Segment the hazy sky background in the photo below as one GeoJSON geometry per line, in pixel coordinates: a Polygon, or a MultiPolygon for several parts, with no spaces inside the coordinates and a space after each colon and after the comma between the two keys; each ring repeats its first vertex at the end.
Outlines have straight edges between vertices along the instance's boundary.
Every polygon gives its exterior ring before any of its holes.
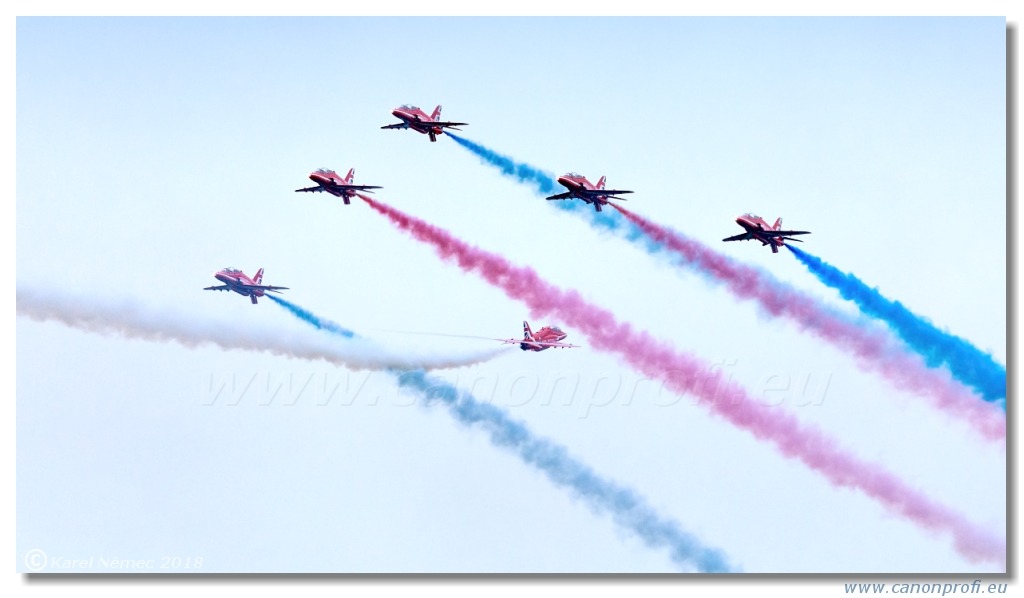
{"type": "MultiPolygon", "coordinates": [[[[787,253],[719,239],[741,232],[732,220],[748,210],[810,232],[803,246],[1006,362],[1005,20],[1001,19],[299,18],[139,19],[19,18],[17,24],[17,288],[54,289],[104,306],[127,298],[186,317],[301,335],[307,326],[270,302],[202,291],[219,267],[266,268],[264,283],[288,286],[285,298],[397,350],[463,353],[489,347],[488,341],[396,334],[392,330],[517,337],[527,309],[396,230],[360,202],[349,206],[326,194],[296,194],[314,168],[356,169],[356,183],[382,185],[376,197],[524,266],[732,373],[753,394],[826,430],[857,455],[885,465],[915,487],[996,533],[1006,526],[1004,450],[857,366],[855,360],[715,286],[549,205],[448,139],[380,129],[398,104],[444,105],[443,118],[470,123],[461,135],[556,175],[571,170],[634,192],[626,206],[852,312],[787,253]]],[[[249,353],[105,337],[17,318],[17,568],[32,548],[68,558],[203,558],[203,572],[673,572],[673,562],[475,432],[402,393],[387,375],[249,353]],[[329,401],[309,390],[286,405],[264,391],[289,378],[347,388],[329,401]],[[225,402],[210,389],[232,380],[256,384],[225,402]]],[[[507,411],[608,477],[636,490],[661,512],[750,572],[988,572],[996,568],[964,561],[949,542],[895,516],[858,492],[843,491],[695,404],[643,379],[613,356],[584,348],[534,354],[513,350],[481,365],[436,373],[507,411]]]]}

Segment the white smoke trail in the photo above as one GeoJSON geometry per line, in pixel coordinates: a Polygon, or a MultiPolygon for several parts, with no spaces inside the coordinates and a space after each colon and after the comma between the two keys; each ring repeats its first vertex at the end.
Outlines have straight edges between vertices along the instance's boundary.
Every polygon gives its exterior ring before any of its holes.
{"type": "Polygon", "coordinates": [[[188,348],[214,346],[222,349],[256,351],[293,358],[323,361],[355,370],[408,369],[440,369],[466,366],[490,360],[504,352],[506,348],[502,347],[462,354],[429,355],[383,348],[364,339],[354,338],[343,343],[320,335],[289,332],[245,326],[238,323],[151,307],[128,298],[108,299],[70,295],[61,291],[19,287],[16,292],[17,314],[38,321],[54,321],[81,330],[101,335],[160,342],[173,342],[188,348]]]}

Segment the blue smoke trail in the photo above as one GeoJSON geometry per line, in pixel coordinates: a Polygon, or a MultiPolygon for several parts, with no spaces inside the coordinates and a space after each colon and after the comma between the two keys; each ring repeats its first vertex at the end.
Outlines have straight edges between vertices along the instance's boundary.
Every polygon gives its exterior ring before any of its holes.
{"type": "Polygon", "coordinates": [[[1005,409],[1006,383],[1006,368],[998,364],[991,355],[980,350],[964,339],[938,329],[924,318],[913,313],[900,303],[882,296],[877,289],[872,289],[852,274],[843,272],[819,258],[797,248],[785,245],[823,284],[839,291],[844,298],[855,303],[862,312],[882,320],[912,348],[923,356],[928,366],[933,368],[945,363],[956,379],[978,391],[986,401],[998,403],[1005,409]]]}
{"type": "Polygon", "coordinates": [[[695,537],[684,531],[673,521],[662,518],[637,494],[597,475],[593,470],[570,455],[564,447],[544,438],[537,437],[521,422],[511,419],[506,412],[490,404],[482,403],[469,394],[435,377],[429,377],[421,370],[394,372],[400,386],[413,389],[422,394],[429,403],[442,402],[460,423],[485,430],[493,444],[515,452],[524,462],[542,471],[556,485],[569,488],[599,512],[610,512],[616,523],[633,531],[651,548],[669,547],[673,562],[686,566],[693,564],[702,572],[729,572],[734,570],[720,551],[703,546],[695,537]]]}
{"type": "MultiPolygon", "coordinates": [[[[479,144],[450,133],[445,133],[461,146],[473,153],[486,163],[496,167],[503,173],[535,188],[538,194],[544,196],[550,195],[563,188],[559,186],[555,176],[540,169],[498,153],[479,144]]],[[[589,220],[593,226],[619,235],[633,243],[643,245],[648,252],[657,252],[663,249],[662,245],[648,237],[634,224],[618,216],[614,210],[605,208],[602,212],[597,212],[593,207],[579,199],[552,200],[555,206],[564,211],[574,213],[589,220]]]]}
{"type": "MultiPolygon", "coordinates": [[[[423,370],[402,371],[388,370],[396,379],[400,387],[413,389],[424,396],[428,404],[442,402],[461,424],[486,430],[493,444],[517,453],[523,462],[540,470],[556,485],[569,488],[598,512],[610,512],[616,523],[633,531],[651,548],[669,547],[673,562],[687,567],[694,565],[702,572],[734,572],[724,554],[717,550],[703,546],[694,536],[682,530],[676,522],[662,518],[636,493],[598,476],[592,469],[569,455],[566,448],[549,440],[535,436],[523,423],[512,419],[504,410],[477,400],[471,395],[440,379],[427,376],[423,370]]],[[[356,338],[355,333],[335,323],[317,316],[305,309],[277,297],[268,295],[271,299],[314,327],[348,339],[356,338]]]]}
{"type": "Polygon", "coordinates": [[[554,176],[546,172],[523,163],[518,163],[508,157],[497,153],[476,143],[460,137],[451,133],[445,133],[460,145],[477,155],[485,161],[499,168],[503,174],[517,178],[520,182],[533,185],[539,194],[546,195],[552,194],[559,188],[554,176]]]}
{"type": "Polygon", "coordinates": [[[355,333],[331,321],[323,319],[315,315],[311,312],[282,298],[267,294],[265,296],[284,308],[300,319],[310,324],[318,329],[326,331],[348,339],[357,338],[355,333]]]}

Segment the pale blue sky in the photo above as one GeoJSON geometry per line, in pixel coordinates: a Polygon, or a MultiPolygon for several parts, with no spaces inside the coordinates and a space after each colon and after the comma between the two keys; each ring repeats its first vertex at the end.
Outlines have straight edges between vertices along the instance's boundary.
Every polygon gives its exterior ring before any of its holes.
{"type": "MultiPolygon", "coordinates": [[[[330,196],[294,194],[314,168],[356,169],[356,182],[383,186],[377,197],[538,272],[708,361],[723,364],[757,397],[777,375],[794,381],[784,408],[827,430],[859,456],[885,464],[907,481],[994,531],[1005,527],[1005,457],[962,426],[860,369],[852,358],[706,283],[562,213],[448,140],[380,129],[398,104],[444,105],[444,118],[470,123],[463,136],[555,174],[573,170],[633,191],[628,207],[843,307],[788,254],[719,240],[739,232],[734,216],[749,210],[812,232],[804,247],[1006,361],[1005,22],[1001,19],[342,19],[20,19],[17,24],[17,286],[59,288],[89,299],[133,297],[160,309],[289,333],[304,326],[271,303],[200,291],[218,267],[266,268],[265,283],[288,286],[287,299],[383,342],[418,350],[465,351],[484,341],[404,336],[377,330],[415,330],[499,337],[516,335],[528,310],[396,231],[364,205],[345,206],[330,196]],[[820,406],[798,407],[795,388],[807,378],[830,381],[820,406]]],[[[667,553],[654,550],[442,412],[414,405],[382,374],[338,370],[312,362],[97,336],[17,319],[18,559],[32,548],[67,556],[203,556],[206,571],[469,572],[673,572],[667,553]],[[210,380],[291,375],[361,387],[349,406],[300,398],[297,404],[261,406],[258,392],[234,405],[208,405],[210,380]]],[[[857,492],[841,491],[684,398],[657,392],[612,356],[586,349],[538,354],[514,352],[487,363],[439,374],[499,405],[607,476],[639,491],[660,511],[752,572],[983,572],[993,569],[964,561],[949,544],[889,514],[857,492]],[[559,376],[580,380],[576,394],[552,391],[559,376]]]]}

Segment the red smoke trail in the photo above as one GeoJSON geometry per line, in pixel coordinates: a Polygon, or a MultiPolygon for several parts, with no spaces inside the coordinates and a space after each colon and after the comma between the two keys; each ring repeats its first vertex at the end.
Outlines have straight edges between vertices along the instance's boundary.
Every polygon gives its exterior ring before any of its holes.
{"type": "Polygon", "coordinates": [[[610,312],[586,301],[575,291],[561,289],[542,280],[532,269],[514,266],[503,258],[471,246],[451,236],[448,232],[367,197],[361,197],[373,208],[418,240],[433,245],[443,259],[454,262],[464,271],[476,273],[511,297],[527,304],[537,317],[553,315],[585,334],[596,348],[615,353],[645,375],[662,381],[674,392],[693,395],[714,412],[762,440],[770,441],[787,457],[797,458],[839,487],[857,488],[895,512],[933,531],[951,533],[957,551],[970,560],[1005,563],[1005,542],[975,527],[961,515],[930,500],[882,468],[862,461],[840,449],[832,439],[816,428],[802,424],[792,415],[751,400],[741,387],[725,379],[720,370],[715,371],[695,357],[680,353],[642,331],[636,331],[629,324],[618,322],[610,312]]]}
{"type": "Polygon", "coordinates": [[[862,368],[878,372],[895,387],[927,398],[938,408],[952,415],[963,418],[986,438],[992,440],[1005,440],[1006,429],[1005,416],[998,406],[983,401],[953,379],[946,370],[929,368],[919,356],[910,352],[883,328],[855,323],[842,313],[783,283],[763,271],[740,264],[700,243],[654,223],[616,205],[611,205],[647,235],[725,284],[733,294],[741,298],[754,300],[773,316],[785,316],[797,323],[800,327],[857,356],[862,368]]]}

